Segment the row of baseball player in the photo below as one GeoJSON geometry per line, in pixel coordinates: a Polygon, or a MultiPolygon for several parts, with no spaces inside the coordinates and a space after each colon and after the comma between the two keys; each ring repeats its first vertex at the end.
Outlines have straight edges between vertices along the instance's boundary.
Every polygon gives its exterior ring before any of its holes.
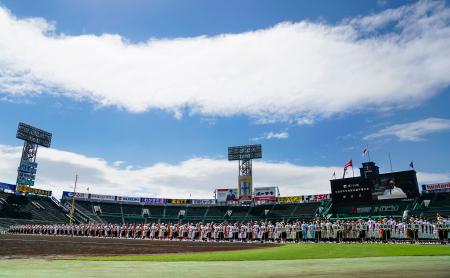
{"type": "Polygon", "coordinates": [[[262,221],[242,223],[238,222],[234,223],[227,222],[219,223],[157,223],[135,224],[82,224],[14,225],[9,228],[9,233],[58,235],[127,238],[155,239],[219,241],[225,240],[230,241],[286,241],[319,240],[329,241],[344,240],[360,240],[431,239],[449,239],[450,218],[441,218],[435,221],[411,218],[407,221],[397,220],[393,218],[376,220],[372,219],[347,221],[341,220],[331,221],[327,220],[307,221],[296,221],[290,222],[280,221],[273,223],[269,221],[262,221]]]}

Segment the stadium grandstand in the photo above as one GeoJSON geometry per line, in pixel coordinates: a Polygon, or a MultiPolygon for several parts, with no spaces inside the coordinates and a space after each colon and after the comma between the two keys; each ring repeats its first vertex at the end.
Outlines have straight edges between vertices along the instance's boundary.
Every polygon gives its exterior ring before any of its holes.
{"type": "Polygon", "coordinates": [[[195,204],[196,200],[182,199],[183,204],[179,204],[181,199],[151,198],[134,198],[132,202],[128,202],[129,198],[125,197],[82,193],[76,193],[74,198],[73,192],[65,192],[60,201],[52,196],[43,196],[31,193],[9,193],[3,190],[0,194],[0,226],[4,229],[12,224],[69,223],[72,202],[74,205],[73,220],[77,223],[112,223],[116,224],[131,223],[166,222],[175,222],[179,221],[192,222],[228,221],[233,222],[256,221],[271,221],[310,220],[315,218],[330,219],[344,219],[393,217],[400,218],[411,215],[427,218],[435,218],[437,214],[446,217],[450,215],[450,192],[424,190],[423,193],[414,198],[383,200],[353,204],[347,204],[333,203],[328,194],[305,196],[298,196],[280,197],[275,201],[267,201],[261,204],[255,202],[242,205],[238,202],[220,203],[210,200],[208,204],[195,204]],[[290,203],[283,203],[288,199],[290,203]]]}
{"type": "MultiPolygon", "coordinates": [[[[215,199],[180,199],[120,196],[76,192],[76,179],[74,192],[64,191],[60,200],[56,199],[50,191],[34,187],[37,166],[36,157],[38,146],[49,148],[53,134],[20,122],[16,137],[24,141],[24,145],[18,170],[16,184],[0,183],[0,226],[4,229],[10,225],[23,224],[103,223],[118,224],[161,222],[187,222],[196,223],[200,222],[295,221],[308,221],[320,219],[342,219],[395,217],[404,219],[411,215],[433,218],[439,213],[446,217],[450,215],[450,183],[423,185],[421,194],[418,185],[415,170],[385,173],[380,173],[377,165],[370,160],[362,164],[359,176],[347,178],[337,179],[330,180],[331,194],[280,196],[279,187],[253,187],[252,168],[252,160],[262,158],[262,148],[261,144],[228,147],[228,161],[239,161],[238,188],[225,188],[215,189],[215,199]]],[[[353,166],[351,160],[346,167],[353,166]]]]}
{"type": "MultiPolygon", "coordinates": [[[[76,218],[88,219],[95,222],[122,223],[142,223],[154,221],[171,222],[182,220],[190,222],[229,221],[235,222],[269,220],[292,220],[297,219],[306,220],[310,220],[320,215],[320,211],[329,204],[329,200],[323,201],[313,201],[306,203],[298,203],[286,204],[275,202],[268,204],[236,205],[211,204],[205,205],[187,204],[183,205],[170,203],[172,199],[164,199],[168,203],[160,204],[126,203],[118,201],[106,201],[76,200],[74,209],[76,218]]],[[[71,208],[72,198],[64,196],[61,202],[69,211],[71,208]]]]}
{"type": "Polygon", "coordinates": [[[1,191],[0,192],[0,229],[4,229],[10,225],[21,224],[60,223],[68,223],[69,219],[68,209],[67,211],[56,198],[52,197],[29,194],[27,195],[23,195],[1,191]]]}

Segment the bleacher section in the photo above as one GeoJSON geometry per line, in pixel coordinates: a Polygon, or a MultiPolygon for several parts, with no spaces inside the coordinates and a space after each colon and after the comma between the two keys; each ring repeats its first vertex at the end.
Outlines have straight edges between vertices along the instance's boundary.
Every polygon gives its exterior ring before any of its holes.
{"type": "Polygon", "coordinates": [[[439,213],[442,217],[450,217],[450,192],[438,192],[436,193],[426,193],[421,196],[415,203],[413,208],[413,212],[418,215],[423,217],[434,216],[439,213]]]}
{"type": "Polygon", "coordinates": [[[403,217],[405,210],[412,211],[415,200],[407,199],[395,199],[393,200],[380,200],[376,202],[365,204],[341,205],[333,205],[330,211],[334,218],[365,218],[369,217],[376,218],[381,218],[393,216],[394,217],[403,217]]]}
{"type": "MultiPolygon", "coordinates": [[[[83,200],[75,200],[75,218],[77,222],[115,223],[119,224],[126,223],[141,223],[162,221],[167,222],[175,222],[182,220],[186,222],[235,221],[249,221],[266,220],[274,222],[280,220],[310,220],[317,216],[334,218],[387,217],[392,216],[401,218],[406,210],[411,215],[426,217],[434,217],[438,213],[445,217],[450,216],[450,193],[426,193],[414,200],[410,199],[396,200],[383,200],[368,204],[348,205],[332,205],[331,201],[297,203],[285,204],[274,203],[268,204],[239,206],[225,205],[202,205],[148,204],[83,200]],[[184,215],[180,215],[180,211],[185,211],[184,215]]],[[[6,227],[13,224],[26,223],[69,223],[68,211],[71,207],[71,199],[62,199],[61,202],[65,210],[50,198],[36,195],[23,196],[0,192],[0,226],[6,227]]]]}
{"type": "MultiPolygon", "coordinates": [[[[90,201],[84,200],[76,200],[75,204],[76,210],[81,212],[87,216],[91,221],[97,217],[95,222],[124,223],[139,223],[163,221],[166,222],[176,222],[180,220],[191,222],[230,221],[249,221],[266,220],[275,221],[279,220],[310,219],[314,218],[321,203],[320,202],[312,203],[278,204],[266,204],[250,206],[200,205],[184,205],[164,204],[146,205],[131,203],[90,201]],[[101,212],[95,212],[93,207],[99,207],[101,212]],[[148,214],[144,215],[142,210],[148,210],[148,214]],[[184,211],[184,215],[180,212],[184,211]]],[[[67,204],[72,201],[63,199],[62,202],[67,204]]]]}
{"type": "Polygon", "coordinates": [[[254,206],[249,208],[248,218],[252,220],[255,219],[260,219],[265,217],[265,210],[269,210],[272,209],[273,205],[271,204],[269,205],[264,205],[254,206]]]}
{"type": "MultiPolygon", "coordinates": [[[[179,214],[181,210],[184,210],[186,213],[186,208],[185,206],[177,205],[168,205],[167,207],[166,205],[164,219],[171,220],[177,220],[181,217],[180,216],[179,214]]],[[[186,218],[186,215],[185,216],[186,218]]]]}
{"type": "MultiPolygon", "coordinates": [[[[142,213],[143,206],[142,205],[130,204],[122,204],[123,214],[126,215],[141,215],[142,213]]],[[[120,208],[120,204],[119,206],[116,204],[110,204],[116,206],[116,213],[121,213],[120,208]]],[[[103,206],[101,206],[102,208],[103,210],[103,206]]],[[[110,205],[109,203],[108,205],[110,205]]],[[[105,214],[105,211],[104,212],[105,214]]]]}
{"type": "Polygon", "coordinates": [[[224,219],[226,214],[228,210],[228,207],[226,206],[212,206],[208,208],[206,213],[205,215],[205,219],[207,219],[209,221],[220,221],[224,219]]]}
{"type": "Polygon", "coordinates": [[[67,211],[54,202],[51,198],[45,196],[31,195],[25,196],[2,192],[0,192],[0,226],[8,226],[13,224],[32,223],[67,223],[68,219],[67,211]]]}
{"type": "Polygon", "coordinates": [[[285,205],[280,205],[273,208],[268,212],[267,217],[269,219],[288,219],[291,215],[296,206],[295,204],[289,204],[285,205]]]}
{"type": "Polygon", "coordinates": [[[164,217],[164,215],[165,207],[161,205],[155,205],[151,206],[144,206],[144,208],[149,209],[150,214],[151,218],[158,219],[160,219],[164,217]]]}
{"type": "MultiPolygon", "coordinates": [[[[303,204],[298,204],[292,212],[291,217],[291,218],[298,219],[311,219],[318,213],[319,207],[323,204],[319,203],[301,203],[303,204]]],[[[328,204],[328,201],[323,203],[328,204]]]]}
{"type": "Polygon", "coordinates": [[[204,207],[198,207],[192,206],[194,207],[188,207],[187,210],[185,218],[190,219],[193,221],[199,221],[203,220],[205,216],[206,210],[204,207]]]}

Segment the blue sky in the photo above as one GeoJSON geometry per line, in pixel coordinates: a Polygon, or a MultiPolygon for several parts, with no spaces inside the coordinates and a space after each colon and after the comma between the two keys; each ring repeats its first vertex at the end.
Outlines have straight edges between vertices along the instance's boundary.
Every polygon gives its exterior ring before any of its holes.
{"type": "Polygon", "coordinates": [[[38,153],[40,184],[56,191],[70,188],[74,173],[81,173],[81,180],[99,193],[122,192],[126,194],[182,197],[191,192],[205,198],[216,186],[233,186],[238,166],[225,161],[227,146],[258,143],[264,145],[261,169],[279,171],[272,176],[255,172],[255,185],[278,185],[282,194],[326,193],[330,176],[351,158],[357,166],[364,158],[360,154],[365,145],[369,146],[371,158],[380,165],[382,171],[389,171],[388,153],[391,153],[394,170],[405,170],[413,159],[421,182],[444,182],[450,180],[450,112],[448,108],[450,101],[450,38],[450,8],[447,2],[411,1],[77,1],[0,1],[0,69],[0,156],[0,181],[13,182],[18,160],[20,141],[14,138],[17,122],[23,121],[54,133],[52,151],[41,149],[38,153]],[[164,168],[165,178],[160,177],[158,165],[164,168]],[[126,183],[139,183],[139,190],[126,183]],[[203,177],[214,170],[219,174],[203,177]]]}

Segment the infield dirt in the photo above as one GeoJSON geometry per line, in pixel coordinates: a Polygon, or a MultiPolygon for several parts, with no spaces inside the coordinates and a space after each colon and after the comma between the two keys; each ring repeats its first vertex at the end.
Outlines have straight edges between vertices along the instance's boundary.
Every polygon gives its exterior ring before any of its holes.
{"type": "Polygon", "coordinates": [[[214,242],[199,242],[155,240],[127,239],[97,238],[85,237],[52,236],[34,235],[0,235],[0,258],[59,258],[83,256],[104,256],[127,255],[138,255],[167,254],[218,251],[254,249],[266,247],[281,246],[278,244],[238,243],[214,242]]]}

